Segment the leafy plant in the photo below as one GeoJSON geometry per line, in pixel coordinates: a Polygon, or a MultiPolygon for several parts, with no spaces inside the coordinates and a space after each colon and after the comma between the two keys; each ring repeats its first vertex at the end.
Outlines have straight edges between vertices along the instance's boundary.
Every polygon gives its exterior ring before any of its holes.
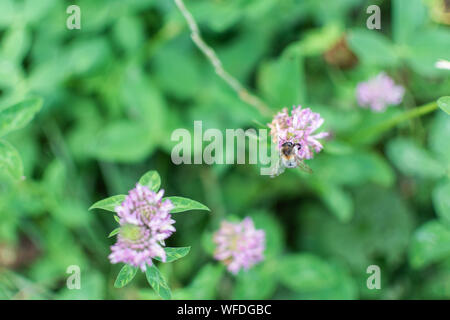
{"type": "MultiPolygon", "coordinates": [[[[165,278],[154,264],[147,265],[145,272],[148,283],[162,299],[171,299],[171,291],[165,278]]],[[[210,211],[210,209],[198,202],[190,199],[179,197],[168,197],[165,199],[170,199],[173,205],[172,213],[183,212],[193,210],[203,210],[210,211]]],[[[125,286],[133,280],[139,268],[136,266],[125,264],[120,271],[114,283],[114,287],[121,288],[125,286]]],[[[157,171],[148,171],[139,179],[138,184],[145,187],[154,192],[158,192],[161,185],[161,178],[157,171]]],[[[114,212],[116,207],[121,205],[125,201],[126,195],[117,195],[99,201],[93,204],[89,209],[101,209],[114,212]]],[[[185,257],[190,252],[190,247],[165,247],[166,258],[164,262],[169,263],[185,257]]],[[[120,227],[113,230],[108,237],[112,237],[120,232],[120,227]]],[[[115,217],[116,222],[120,222],[117,216],[115,217]]],[[[159,257],[155,257],[156,260],[162,261],[159,257]]]]}
{"type": "MultiPolygon", "coordinates": [[[[1,138],[11,132],[22,129],[24,127],[31,121],[36,113],[41,109],[42,103],[41,99],[36,98],[34,99],[28,99],[9,107],[0,109],[0,137],[1,138]]],[[[23,166],[22,161],[18,152],[11,144],[4,140],[0,139],[0,170],[16,180],[19,180],[23,178],[23,166]]]]}
{"type": "Polygon", "coordinates": [[[436,63],[450,61],[450,34],[442,0],[408,0],[376,1],[381,11],[381,30],[366,29],[368,1],[350,0],[284,0],[182,1],[195,21],[202,40],[216,54],[207,56],[192,40],[197,39],[175,1],[159,0],[77,0],[81,13],[81,30],[66,29],[67,2],[55,0],[0,0],[0,299],[160,299],[171,295],[172,299],[450,299],[449,202],[450,142],[448,69],[438,68],[436,63]],[[260,166],[251,164],[174,165],[171,158],[174,130],[182,128],[194,135],[193,121],[202,120],[203,129],[264,129],[280,109],[300,105],[317,113],[325,120],[320,129],[330,133],[321,152],[305,162],[314,170],[312,176],[290,169],[274,180],[260,175],[260,166]],[[111,265],[106,258],[120,230],[115,209],[138,182],[158,192],[162,181],[174,208],[177,230],[166,244],[166,264],[155,258],[147,276],[131,265],[111,265]],[[248,215],[266,234],[264,261],[234,276],[219,262],[214,260],[215,245],[212,238],[221,221],[234,216],[238,222],[248,215]],[[359,107],[355,88],[383,71],[405,90],[402,102],[379,113],[359,107]],[[368,265],[381,267],[381,290],[371,290],[366,286],[368,265]],[[67,289],[67,268],[73,264],[81,269],[81,290],[67,289]],[[211,207],[212,215],[184,215],[190,210],[205,210],[211,207]],[[88,207],[112,213],[90,215],[88,207]],[[147,168],[158,169],[143,175],[147,168]]]}

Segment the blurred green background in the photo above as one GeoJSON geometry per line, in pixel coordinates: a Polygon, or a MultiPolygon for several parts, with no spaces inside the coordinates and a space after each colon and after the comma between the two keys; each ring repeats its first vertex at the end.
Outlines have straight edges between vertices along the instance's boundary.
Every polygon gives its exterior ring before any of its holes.
{"type": "Polygon", "coordinates": [[[9,166],[1,165],[0,194],[0,299],[157,299],[141,272],[127,288],[115,289],[113,284],[121,265],[111,265],[106,257],[115,238],[106,238],[116,224],[111,214],[102,210],[87,211],[91,204],[108,196],[127,193],[147,170],[159,171],[166,194],[184,196],[204,203],[213,211],[174,214],[177,231],[166,243],[170,246],[193,246],[188,256],[171,264],[160,265],[176,298],[199,299],[450,299],[450,117],[441,110],[405,121],[394,128],[376,133],[364,140],[356,139],[360,130],[450,94],[450,71],[435,69],[437,59],[450,59],[450,11],[443,0],[394,0],[390,1],[338,0],[188,0],[184,1],[198,22],[205,40],[216,50],[226,69],[267,103],[275,113],[283,107],[299,104],[321,113],[333,138],[325,143],[325,149],[308,163],[315,172],[310,177],[292,169],[275,179],[260,175],[256,165],[174,165],[171,161],[171,133],[177,128],[193,129],[193,120],[203,120],[203,128],[251,128],[271,120],[240,100],[214,72],[212,66],[193,44],[185,21],[171,0],[0,0],[0,112],[28,97],[43,98],[43,106],[27,126],[2,137],[2,148],[10,151],[9,166]],[[253,217],[257,228],[265,229],[267,236],[266,260],[248,272],[232,277],[211,257],[211,234],[218,228],[220,221],[230,215],[253,217]],[[357,107],[355,96],[356,84],[369,78],[384,70],[407,90],[402,104],[379,114],[357,107]],[[81,290],[66,289],[66,268],[71,265],[81,266],[81,290]],[[67,7],[73,3],[81,7],[81,30],[66,29],[67,7]],[[367,7],[373,3],[381,7],[381,30],[366,29],[367,7]],[[381,290],[369,290],[366,285],[368,265],[381,266],[381,290]],[[15,149],[21,157],[25,179],[14,179],[7,172],[22,173],[15,149]]]}

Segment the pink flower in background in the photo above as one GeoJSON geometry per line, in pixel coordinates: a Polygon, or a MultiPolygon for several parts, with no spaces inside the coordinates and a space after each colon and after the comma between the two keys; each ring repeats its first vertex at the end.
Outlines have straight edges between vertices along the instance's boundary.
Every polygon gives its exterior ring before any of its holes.
{"type": "Polygon", "coordinates": [[[251,218],[247,217],[241,223],[234,223],[223,221],[219,230],[214,235],[213,239],[217,246],[214,255],[215,259],[223,261],[229,271],[234,274],[238,273],[240,269],[248,270],[251,267],[264,259],[263,253],[265,249],[265,232],[262,230],[256,230],[253,222],[251,218]]]}
{"type": "Polygon", "coordinates": [[[369,107],[376,112],[381,112],[385,110],[388,105],[397,105],[401,103],[405,91],[403,87],[395,84],[392,78],[391,78],[383,72],[366,82],[358,83],[356,90],[357,101],[360,106],[365,108],[369,107]]]}
{"type": "Polygon", "coordinates": [[[174,208],[170,200],[161,201],[165,191],[161,190],[157,193],[151,191],[148,187],[137,184],[136,188],[131,190],[121,205],[115,208],[115,210],[119,216],[120,230],[117,241],[111,248],[112,252],[109,256],[111,263],[123,262],[141,268],[144,272],[146,269],[146,265],[151,265],[153,257],[159,257],[165,262],[166,256],[163,247],[165,245],[164,240],[171,236],[175,229],[173,225],[175,222],[171,217],[170,210],[174,208]]]}
{"type": "Polygon", "coordinates": [[[302,159],[309,159],[313,158],[314,152],[320,152],[324,146],[317,140],[326,137],[330,134],[326,132],[315,133],[316,130],[323,124],[324,120],[319,113],[315,113],[309,108],[303,108],[300,106],[294,106],[290,115],[287,108],[285,108],[275,116],[272,122],[268,125],[271,130],[270,134],[274,143],[277,143],[279,148],[286,142],[298,143],[302,146],[296,150],[298,157],[302,159]]]}

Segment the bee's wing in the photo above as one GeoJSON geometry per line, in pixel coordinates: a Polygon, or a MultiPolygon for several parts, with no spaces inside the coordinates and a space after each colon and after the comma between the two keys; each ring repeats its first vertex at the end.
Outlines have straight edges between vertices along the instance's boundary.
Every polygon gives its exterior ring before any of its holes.
{"type": "Polygon", "coordinates": [[[304,161],[300,159],[296,159],[297,165],[299,169],[310,174],[314,173],[313,172],[311,168],[303,162],[304,161]]]}
{"type": "Polygon", "coordinates": [[[278,176],[284,172],[285,168],[285,166],[283,164],[281,157],[280,157],[275,167],[272,172],[271,177],[272,178],[278,176]]]}

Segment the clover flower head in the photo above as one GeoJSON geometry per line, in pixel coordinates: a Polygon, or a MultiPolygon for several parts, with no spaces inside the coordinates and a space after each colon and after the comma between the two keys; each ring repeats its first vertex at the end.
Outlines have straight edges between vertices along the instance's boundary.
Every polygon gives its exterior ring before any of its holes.
{"type": "Polygon", "coordinates": [[[151,191],[148,187],[137,184],[135,188],[130,191],[121,205],[116,207],[115,210],[119,217],[120,231],[118,235],[117,241],[111,248],[112,252],[109,257],[111,263],[123,262],[140,268],[142,271],[146,271],[146,265],[152,265],[152,258],[159,257],[165,262],[166,256],[163,246],[165,245],[164,240],[171,236],[175,229],[173,225],[175,222],[171,217],[170,212],[174,207],[170,200],[161,201],[165,190],[161,190],[157,193],[151,191]]]}
{"type": "Polygon", "coordinates": [[[370,107],[374,112],[381,112],[385,111],[388,105],[397,105],[401,103],[405,89],[400,85],[396,85],[392,78],[391,78],[385,73],[383,72],[365,82],[362,82],[357,85],[356,94],[359,105],[364,108],[370,107]]]}
{"type": "Polygon", "coordinates": [[[326,132],[315,133],[316,130],[323,124],[324,120],[319,113],[315,113],[309,108],[303,108],[300,106],[294,107],[289,115],[288,108],[285,108],[275,116],[272,122],[268,125],[271,130],[270,134],[272,135],[273,142],[278,144],[279,150],[283,144],[287,142],[291,142],[294,144],[299,143],[301,147],[296,149],[297,156],[302,159],[312,159],[315,151],[317,153],[321,151],[323,147],[318,139],[327,137],[330,133],[326,132]]]}
{"type": "Polygon", "coordinates": [[[256,230],[253,222],[251,218],[247,217],[241,223],[234,223],[226,221],[223,221],[219,230],[214,234],[213,239],[216,245],[216,249],[214,254],[214,258],[223,262],[231,273],[236,274],[242,269],[247,270],[257,263],[264,259],[263,253],[265,249],[265,232],[262,230],[256,230]]]}

